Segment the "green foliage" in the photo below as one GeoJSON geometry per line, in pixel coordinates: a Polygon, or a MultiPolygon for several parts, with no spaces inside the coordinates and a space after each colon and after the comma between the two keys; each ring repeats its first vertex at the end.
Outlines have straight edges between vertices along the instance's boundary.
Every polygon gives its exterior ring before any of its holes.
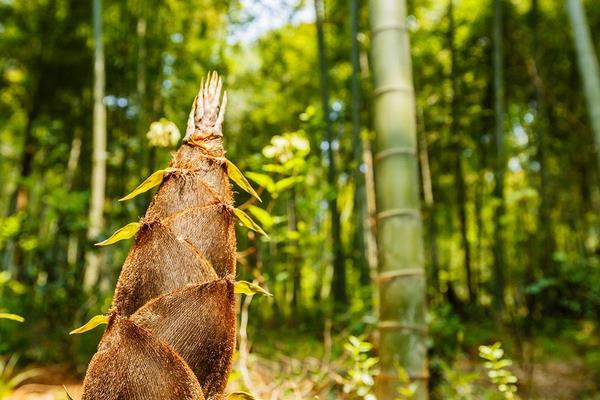
{"type": "Polygon", "coordinates": [[[397,390],[399,396],[394,400],[409,400],[413,399],[415,394],[418,387],[417,382],[411,382],[410,378],[408,374],[405,369],[400,366],[397,366],[398,379],[399,383],[397,390]]]}
{"type": "Polygon", "coordinates": [[[3,248],[4,244],[6,240],[14,237],[20,232],[23,215],[22,213],[18,213],[5,218],[0,218],[0,248],[3,248]]]}
{"type": "Polygon", "coordinates": [[[150,146],[167,148],[176,146],[181,138],[181,134],[176,124],[166,118],[162,118],[158,121],[152,122],[146,136],[150,146]]]}
{"type": "Polygon", "coordinates": [[[119,241],[129,239],[133,237],[140,230],[141,224],[137,222],[133,222],[128,224],[117,230],[108,238],[94,245],[99,246],[106,246],[111,245],[119,241]]]}
{"type": "Polygon", "coordinates": [[[129,200],[161,184],[163,180],[166,173],[169,172],[169,169],[162,169],[154,172],[139,185],[130,193],[119,200],[120,201],[124,201],[129,200]]]}
{"type": "Polygon", "coordinates": [[[247,228],[252,230],[263,235],[268,239],[267,233],[247,214],[242,210],[234,207],[233,212],[238,219],[241,224],[247,228]]]}
{"type": "Polygon", "coordinates": [[[272,296],[272,294],[267,291],[259,286],[253,283],[245,281],[237,281],[234,285],[234,293],[241,294],[249,295],[260,294],[266,296],[272,296]]]}
{"type": "Polygon", "coordinates": [[[105,315],[97,315],[92,317],[89,321],[82,326],[73,330],[69,332],[69,335],[85,333],[101,325],[108,324],[109,318],[105,315]]]}
{"type": "MultiPolygon", "coordinates": [[[[135,0],[104,2],[108,138],[105,225],[100,237],[87,239],[91,163],[92,41],[89,3],[73,0],[0,1],[0,294],[0,309],[27,316],[27,327],[10,321],[0,323],[0,355],[18,351],[28,363],[72,362],[79,372],[97,346],[100,329],[70,340],[64,333],[110,306],[110,293],[103,289],[112,287],[130,245],[120,242],[103,250],[101,287],[92,294],[81,291],[86,252],[116,229],[138,219],[150,195],[140,195],[119,207],[112,199],[125,194],[166,163],[188,115],[198,78],[211,68],[223,73],[231,101],[225,125],[228,153],[264,200],[260,208],[250,194],[239,193],[237,206],[270,234],[270,242],[243,228],[239,232],[239,279],[258,282],[274,294],[267,307],[255,307],[248,328],[256,349],[264,350],[262,329],[269,330],[270,358],[299,349],[306,355],[321,354],[326,319],[332,321],[333,336],[359,335],[373,327],[373,293],[368,268],[360,259],[365,253],[359,224],[366,216],[356,200],[364,189],[354,175],[371,167],[355,157],[352,135],[349,1],[326,0],[325,30],[336,163],[339,167],[336,189],[326,184],[324,120],[320,105],[315,26],[302,10],[312,2],[255,2],[251,3],[287,3],[285,19],[265,12],[275,22],[269,30],[256,32],[254,8],[238,1],[218,0],[147,2],[135,0]],[[350,304],[334,314],[330,302],[332,248],[327,200],[334,198],[339,206],[350,304]],[[303,337],[290,339],[289,330],[303,337]]],[[[600,177],[572,42],[562,2],[540,1],[535,18],[531,2],[505,1],[506,142],[505,217],[500,221],[506,234],[507,308],[504,321],[510,331],[493,326],[497,310],[491,306],[494,235],[493,214],[500,201],[495,197],[491,49],[491,3],[472,0],[454,1],[457,121],[452,132],[452,90],[450,67],[448,1],[409,2],[406,26],[410,34],[420,150],[423,190],[426,194],[425,166],[429,167],[433,205],[422,204],[428,284],[431,384],[447,398],[467,398],[472,388],[476,398],[485,398],[479,383],[471,381],[477,345],[490,339],[534,343],[542,362],[566,358],[590,372],[589,392],[597,391],[600,300],[600,220],[598,213],[600,177]],[[469,303],[466,285],[465,244],[461,241],[456,159],[462,167],[465,189],[463,198],[476,299],[469,303]]],[[[371,38],[367,2],[360,2],[359,25],[361,131],[372,132],[375,98],[372,92],[371,38]]],[[[600,9],[587,0],[586,11],[592,34],[600,24],[600,9]]],[[[342,344],[333,344],[333,355],[342,357],[342,344]]],[[[318,371],[310,379],[325,379],[318,371]]]]}
{"type": "Polygon", "coordinates": [[[36,377],[40,372],[34,369],[29,369],[21,371],[16,370],[19,357],[13,354],[12,356],[0,358],[0,399],[4,398],[10,394],[14,388],[27,380],[36,377]]]}
{"type": "Polygon", "coordinates": [[[350,361],[352,365],[351,369],[347,372],[344,380],[343,391],[350,399],[360,399],[375,400],[376,398],[372,392],[375,381],[374,379],[378,372],[376,366],[379,361],[377,357],[372,356],[373,345],[367,341],[362,337],[350,336],[343,347],[350,357],[350,361]]]}
{"type": "Polygon", "coordinates": [[[19,322],[24,322],[24,318],[18,315],[10,313],[4,313],[0,312],[0,319],[5,319],[14,321],[19,322]]]}
{"type": "Polygon", "coordinates": [[[490,346],[485,346],[483,345],[479,347],[479,356],[485,360],[484,366],[488,371],[488,376],[492,382],[497,386],[497,390],[501,393],[505,399],[517,399],[517,385],[518,379],[506,368],[512,365],[512,361],[510,359],[504,358],[504,351],[501,347],[501,343],[498,342],[490,346]]]}
{"type": "Polygon", "coordinates": [[[477,398],[475,395],[475,384],[479,377],[479,373],[462,371],[453,367],[442,361],[441,366],[445,381],[443,384],[441,384],[437,391],[442,399],[461,400],[473,400],[477,398]]]}
{"type": "Polygon", "coordinates": [[[444,304],[430,309],[429,323],[431,335],[430,336],[433,343],[434,355],[440,359],[452,361],[460,351],[460,347],[464,338],[465,326],[458,315],[453,311],[451,306],[447,304],[444,304]]]}
{"type": "Polygon", "coordinates": [[[250,194],[258,200],[262,201],[259,196],[254,189],[247,180],[243,174],[235,164],[233,164],[230,160],[226,160],[228,176],[239,186],[248,193],[250,194]]]}
{"type": "Polygon", "coordinates": [[[559,252],[554,255],[554,260],[557,265],[557,274],[553,281],[547,284],[547,292],[551,293],[558,298],[556,302],[557,311],[561,311],[580,318],[591,319],[595,319],[600,312],[600,287],[596,284],[600,279],[600,261],[596,255],[578,255],[559,252]]]}

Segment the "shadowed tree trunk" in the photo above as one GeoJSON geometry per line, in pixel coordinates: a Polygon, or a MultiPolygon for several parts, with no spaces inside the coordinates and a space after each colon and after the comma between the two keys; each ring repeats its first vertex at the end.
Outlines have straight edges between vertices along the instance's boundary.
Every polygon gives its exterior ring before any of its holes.
{"type": "MultiPolygon", "coordinates": [[[[20,170],[20,175],[16,190],[11,201],[10,210],[9,215],[26,212],[29,202],[29,188],[27,182],[32,173],[34,157],[35,157],[35,140],[33,140],[33,127],[35,119],[37,115],[37,102],[34,98],[32,109],[28,112],[26,125],[24,135],[23,149],[20,170]]],[[[5,260],[7,269],[13,272],[19,281],[24,282],[27,278],[27,272],[25,268],[23,250],[19,244],[20,232],[7,244],[5,252],[5,260]]]]}
{"type": "MultiPolygon", "coordinates": [[[[529,272],[532,282],[539,277],[543,276],[553,278],[556,272],[553,256],[556,247],[550,211],[553,207],[548,186],[547,155],[549,133],[551,128],[549,110],[546,106],[546,95],[540,69],[539,20],[539,0],[532,0],[531,21],[533,36],[533,51],[532,78],[534,86],[535,111],[536,115],[534,126],[537,143],[537,160],[539,164],[539,189],[540,202],[538,212],[538,223],[540,227],[538,237],[538,256],[537,261],[538,267],[529,272]]],[[[548,289],[540,294],[539,300],[532,295],[528,297],[528,306],[530,314],[534,313],[539,304],[549,304],[552,309],[553,304],[548,297],[548,289]]],[[[531,315],[528,324],[532,323],[535,316],[531,315]]]]}
{"type": "MultiPolygon", "coordinates": [[[[293,240],[290,240],[290,247],[293,253],[289,256],[292,280],[292,295],[291,299],[292,319],[294,323],[298,323],[299,313],[301,306],[302,278],[302,273],[301,269],[302,265],[302,260],[300,256],[300,248],[298,239],[294,238],[293,240]]],[[[292,187],[289,192],[289,196],[287,204],[288,224],[288,231],[298,233],[297,209],[296,198],[296,188],[292,187]]]]}
{"type": "Polygon", "coordinates": [[[347,303],[346,284],[346,276],[341,238],[340,215],[337,204],[337,174],[335,158],[333,147],[334,139],[329,104],[329,87],[328,70],[323,23],[323,17],[324,13],[322,0],[314,0],[314,4],[316,17],[317,39],[320,71],[320,77],[321,95],[323,116],[325,121],[325,139],[327,143],[327,151],[328,171],[327,178],[329,187],[328,200],[331,222],[331,233],[333,252],[333,265],[332,292],[334,303],[339,305],[347,303]]]}
{"type": "Polygon", "coordinates": [[[494,297],[494,304],[498,317],[502,315],[504,305],[505,271],[504,236],[502,221],[505,209],[504,202],[504,173],[505,163],[503,126],[504,122],[504,95],[503,66],[503,49],[502,0],[494,0],[493,29],[493,42],[494,100],[496,156],[494,198],[498,202],[494,214],[494,279],[493,283],[494,297]]]}
{"type": "Polygon", "coordinates": [[[578,60],[579,69],[584,92],[587,103],[591,126],[595,136],[597,157],[600,159],[600,75],[598,65],[598,60],[596,56],[593,44],[593,40],[590,32],[585,13],[581,0],[566,0],[566,7],[570,20],[573,34],[573,38],[578,60]]]}
{"type": "MultiPolygon", "coordinates": [[[[103,209],[105,196],[106,178],[106,159],[107,155],[106,148],[107,137],[106,130],[106,109],[103,102],[105,90],[105,70],[102,27],[102,0],[93,0],[93,20],[95,51],[94,56],[94,100],[93,123],[93,161],[91,184],[89,216],[89,223],[87,236],[90,241],[96,241],[102,232],[103,224],[103,209]]],[[[84,288],[89,289],[96,285],[100,276],[100,265],[101,261],[99,253],[93,249],[89,249],[87,255],[84,288]]]]}
{"type": "Polygon", "coordinates": [[[380,373],[377,377],[375,393],[379,399],[393,399],[397,396],[400,383],[397,368],[402,367],[406,371],[411,380],[418,383],[414,399],[420,400],[428,398],[426,302],[422,231],[418,169],[415,107],[409,39],[405,24],[406,16],[406,5],[404,1],[392,0],[371,0],[372,51],[374,83],[376,145],[375,166],[377,213],[377,234],[379,258],[378,278],[379,292],[379,343],[380,373]]]}
{"type": "Polygon", "coordinates": [[[366,210],[365,189],[365,180],[363,171],[361,170],[362,162],[361,124],[360,111],[361,107],[360,76],[359,45],[357,36],[359,29],[358,13],[359,5],[359,0],[350,0],[351,14],[351,41],[352,45],[351,49],[352,69],[352,127],[353,153],[355,165],[354,171],[356,191],[354,198],[355,226],[355,235],[356,249],[354,259],[358,265],[360,280],[361,284],[366,285],[369,281],[369,268],[366,253],[367,255],[365,229],[366,210]]]}
{"type": "Polygon", "coordinates": [[[436,294],[440,294],[439,267],[439,257],[437,235],[436,210],[434,200],[432,178],[431,174],[426,133],[426,127],[423,112],[420,106],[418,116],[417,125],[421,127],[420,132],[417,132],[419,143],[419,160],[425,205],[428,213],[428,232],[429,238],[428,245],[428,251],[430,258],[430,277],[432,286],[436,294]]]}
{"type": "Polygon", "coordinates": [[[462,163],[462,154],[463,150],[462,146],[458,120],[458,90],[456,58],[456,51],[454,43],[455,37],[455,25],[453,7],[453,0],[450,0],[448,10],[449,25],[448,38],[450,53],[450,70],[451,90],[452,94],[451,101],[451,110],[450,129],[452,138],[454,145],[454,172],[456,184],[456,195],[459,220],[460,233],[464,255],[464,266],[469,302],[473,304],[476,300],[472,279],[471,254],[470,243],[468,237],[468,230],[466,204],[466,191],[464,175],[462,163]]]}
{"type": "Polygon", "coordinates": [[[592,37],[583,6],[580,0],[567,0],[565,3],[573,31],[573,39],[577,53],[577,59],[581,76],[581,82],[587,103],[590,120],[596,141],[596,155],[600,161],[600,74],[598,71],[598,59],[595,52],[592,37]]]}

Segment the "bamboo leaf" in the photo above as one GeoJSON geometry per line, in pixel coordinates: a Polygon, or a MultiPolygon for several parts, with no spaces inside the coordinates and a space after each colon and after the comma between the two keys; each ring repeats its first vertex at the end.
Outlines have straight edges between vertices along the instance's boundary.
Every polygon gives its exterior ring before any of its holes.
{"type": "Polygon", "coordinates": [[[66,386],[64,385],[62,385],[68,400],[74,400],[74,396],[73,398],[68,391],[66,386]]]}
{"type": "Polygon", "coordinates": [[[230,160],[226,160],[228,176],[239,186],[248,193],[254,197],[262,203],[262,200],[248,181],[236,165],[231,162],[230,160]]]}
{"type": "Polygon", "coordinates": [[[301,182],[303,178],[299,177],[292,176],[290,177],[284,178],[278,181],[274,184],[272,192],[276,193],[280,193],[289,189],[295,185],[297,183],[301,182]]]}
{"type": "Polygon", "coordinates": [[[248,208],[252,215],[257,218],[259,223],[263,226],[265,226],[268,230],[271,226],[272,227],[275,222],[274,218],[269,214],[269,212],[263,209],[253,205],[249,205],[248,208]]]}
{"type": "Polygon", "coordinates": [[[272,297],[273,295],[258,285],[247,281],[237,281],[234,285],[234,293],[239,294],[243,294],[250,295],[259,294],[267,296],[272,297]]]}
{"type": "Polygon", "coordinates": [[[254,172],[247,172],[246,175],[247,177],[255,182],[259,185],[266,188],[266,189],[270,191],[273,187],[274,183],[273,179],[268,175],[260,173],[254,172]]]}
{"type": "Polygon", "coordinates": [[[269,238],[267,234],[257,223],[253,221],[251,217],[243,211],[237,208],[234,208],[233,211],[239,220],[244,226],[269,238]]]}
{"type": "Polygon", "coordinates": [[[122,240],[128,239],[132,237],[140,230],[141,224],[137,222],[135,222],[126,225],[116,231],[107,239],[101,242],[95,244],[95,246],[105,246],[110,245],[122,240]]]}
{"type": "Polygon", "coordinates": [[[123,201],[129,200],[149,190],[158,185],[162,182],[166,172],[168,172],[168,169],[163,169],[157,171],[153,173],[143,182],[138,186],[130,193],[124,197],[118,200],[123,201]]]}
{"type": "Polygon", "coordinates": [[[235,392],[227,395],[227,400],[257,400],[256,397],[251,394],[244,392],[235,392]]]}
{"type": "Polygon", "coordinates": [[[6,319],[11,320],[22,323],[23,322],[26,320],[22,317],[18,315],[9,313],[0,313],[0,319],[6,319]]]}
{"type": "Polygon", "coordinates": [[[95,328],[100,325],[105,324],[107,324],[109,319],[108,316],[104,315],[97,315],[93,317],[92,317],[88,322],[79,328],[76,329],[70,332],[69,331],[69,335],[85,333],[95,328]]]}

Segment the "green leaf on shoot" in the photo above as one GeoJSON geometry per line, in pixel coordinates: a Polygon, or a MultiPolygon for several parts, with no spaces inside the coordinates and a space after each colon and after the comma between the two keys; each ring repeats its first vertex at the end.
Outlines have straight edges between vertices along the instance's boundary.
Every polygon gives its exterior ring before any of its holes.
{"type": "Polygon", "coordinates": [[[268,229],[274,225],[275,221],[269,212],[259,207],[250,204],[247,208],[253,216],[257,218],[258,222],[263,226],[264,226],[268,229]]]}
{"type": "Polygon", "coordinates": [[[235,208],[232,210],[241,223],[243,225],[248,228],[269,238],[267,234],[257,223],[253,221],[251,217],[243,211],[237,208],[235,208]]]}
{"type": "Polygon", "coordinates": [[[107,239],[101,242],[95,244],[95,246],[105,246],[110,245],[122,240],[128,239],[132,237],[140,230],[141,224],[137,222],[133,222],[135,223],[130,223],[121,228],[116,231],[107,239]]]}
{"type": "Polygon", "coordinates": [[[6,313],[0,313],[0,319],[6,319],[22,323],[26,320],[23,317],[16,314],[6,313]]]}
{"type": "Polygon", "coordinates": [[[69,335],[85,333],[95,328],[100,325],[107,324],[109,319],[108,316],[104,315],[97,315],[93,317],[87,322],[87,323],[80,327],[70,332],[69,331],[69,335]]]}
{"type": "Polygon", "coordinates": [[[124,197],[118,200],[123,201],[129,200],[159,185],[163,181],[165,174],[170,170],[166,169],[162,169],[157,171],[153,173],[143,182],[138,186],[130,193],[124,197]]]}
{"type": "Polygon", "coordinates": [[[246,178],[235,164],[233,164],[230,160],[226,160],[228,176],[239,186],[248,193],[250,194],[261,202],[262,202],[259,196],[251,185],[246,178]]]}
{"type": "Polygon", "coordinates": [[[265,188],[269,191],[271,190],[274,184],[273,180],[269,175],[255,172],[247,172],[246,175],[248,178],[255,182],[259,185],[265,188]]]}
{"type": "Polygon", "coordinates": [[[258,285],[247,281],[237,281],[234,285],[234,293],[239,294],[243,294],[250,295],[259,294],[267,296],[272,297],[273,295],[258,285]]]}
{"type": "Polygon", "coordinates": [[[256,397],[251,394],[244,392],[235,392],[227,395],[226,399],[229,400],[257,400],[256,397]]]}
{"type": "Polygon", "coordinates": [[[74,399],[70,394],[67,389],[65,385],[62,385],[68,400],[74,400],[74,399]]]}

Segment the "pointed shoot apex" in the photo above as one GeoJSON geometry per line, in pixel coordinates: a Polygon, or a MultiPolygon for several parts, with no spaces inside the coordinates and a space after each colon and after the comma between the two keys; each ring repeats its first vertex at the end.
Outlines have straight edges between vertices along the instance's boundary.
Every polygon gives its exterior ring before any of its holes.
{"type": "Polygon", "coordinates": [[[207,78],[202,78],[199,92],[195,99],[188,119],[188,123],[184,140],[186,142],[192,142],[202,139],[208,139],[222,137],[222,127],[227,101],[227,96],[226,92],[221,96],[223,86],[221,77],[214,71],[208,73],[207,78]]]}

